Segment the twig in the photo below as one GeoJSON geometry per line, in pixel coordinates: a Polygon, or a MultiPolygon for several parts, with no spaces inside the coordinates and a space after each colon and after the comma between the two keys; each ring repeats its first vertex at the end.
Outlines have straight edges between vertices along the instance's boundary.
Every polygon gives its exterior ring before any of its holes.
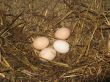
{"type": "Polygon", "coordinates": [[[72,10],[66,14],[63,18],[54,25],[55,26],[58,24],[71,14],[73,13],[73,10],[72,10]]]}
{"type": "Polygon", "coordinates": [[[11,29],[14,28],[12,26],[16,21],[23,13],[25,11],[22,11],[12,22],[12,23],[8,25],[9,26],[4,29],[3,30],[0,34],[0,36],[2,36],[6,33],[11,29]]]}

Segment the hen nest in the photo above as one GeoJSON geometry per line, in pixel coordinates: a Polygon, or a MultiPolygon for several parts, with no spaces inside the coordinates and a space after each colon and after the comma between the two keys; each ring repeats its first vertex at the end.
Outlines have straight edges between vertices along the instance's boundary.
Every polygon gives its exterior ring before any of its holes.
{"type": "Polygon", "coordinates": [[[10,0],[12,1],[5,0],[1,0],[0,3],[0,81],[5,82],[60,82],[88,82],[103,81],[109,75],[110,71],[110,55],[108,49],[107,43],[109,39],[109,30],[110,24],[109,20],[110,16],[107,4],[107,1],[99,0],[10,0]],[[36,37],[37,36],[44,36],[48,37],[52,41],[54,38],[54,32],[55,32],[57,28],[61,28],[62,26],[67,27],[71,29],[71,35],[68,40],[71,46],[70,52],[64,55],[62,54],[56,54],[59,56],[53,61],[47,62],[43,62],[39,60],[38,53],[34,51],[32,47],[31,46],[32,42],[32,38],[36,37]]]}

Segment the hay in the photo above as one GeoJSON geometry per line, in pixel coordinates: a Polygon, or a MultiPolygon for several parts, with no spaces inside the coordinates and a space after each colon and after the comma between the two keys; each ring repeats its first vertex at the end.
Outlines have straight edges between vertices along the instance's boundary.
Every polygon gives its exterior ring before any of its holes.
{"type": "Polygon", "coordinates": [[[110,1],[108,0],[102,1],[104,0],[9,0],[0,0],[0,82],[91,82],[103,81],[109,76],[110,70],[110,56],[107,47],[108,38],[109,34],[110,18],[109,9],[109,5],[110,1]],[[49,37],[51,44],[54,39],[54,33],[57,29],[58,28],[62,27],[63,26],[67,27],[71,29],[71,35],[68,41],[70,43],[71,47],[69,53],[62,55],[64,54],[57,54],[56,60],[47,62],[43,62],[39,60],[38,55],[39,51],[35,52],[31,46],[32,41],[32,37],[33,38],[37,36],[44,36],[49,37]]]}

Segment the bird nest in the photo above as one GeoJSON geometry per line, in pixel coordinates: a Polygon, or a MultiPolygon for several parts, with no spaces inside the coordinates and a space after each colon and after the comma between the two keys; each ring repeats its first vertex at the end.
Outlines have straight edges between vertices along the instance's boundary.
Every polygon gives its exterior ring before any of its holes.
{"type": "Polygon", "coordinates": [[[110,24],[109,19],[110,21],[109,5],[110,1],[104,0],[106,1],[100,0],[9,0],[11,1],[5,0],[1,0],[0,3],[0,81],[3,82],[91,82],[89,81],[94,82],[100,81],[99,82],[106,80],[107,79],[110,72],[110,56],[107,43],[109,39],[109,29],[110,24]],[[37,36],[45,36],[49,38],[50,39],[50,43],[52,42],[54,38],[54,34],[57,29],[63,27],[67,27],[71,30],[71,34],[67,41],[69,42],[71,48],[69,52],[65,54],[61,54],[57,53],[57,57],[52,61],[44,62],[39,59],[38,55],[39,51],[35,51],[31,46],[32,42],[32,38],[36,37],[37,36]]]}

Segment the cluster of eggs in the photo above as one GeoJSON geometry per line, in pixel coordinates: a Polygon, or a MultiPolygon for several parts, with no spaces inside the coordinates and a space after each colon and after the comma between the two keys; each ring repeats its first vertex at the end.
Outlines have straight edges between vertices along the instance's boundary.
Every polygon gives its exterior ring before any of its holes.
{"type": "Polygon", "coordinates": [[[32,44],[33,48],[38,49],[36,50],[40,50],[39,56],[41,60],[46,61],[44,60],[49,60],[49,61],[53,60],[56,56],[57,51],[59,53],[63,53],[61,54],[66,53],[68,52],[70,47],[68,42],[66,40],[70,35],[70,30],[67,28],[63,27],[59,29],[55,32],[55,37],[56,39],[53,43],[52,47],[49,46],[49,42],[50,43],[48,38],[46,37],[40,36],[42,37],[38,37],[34,39],[32,44]]]}

